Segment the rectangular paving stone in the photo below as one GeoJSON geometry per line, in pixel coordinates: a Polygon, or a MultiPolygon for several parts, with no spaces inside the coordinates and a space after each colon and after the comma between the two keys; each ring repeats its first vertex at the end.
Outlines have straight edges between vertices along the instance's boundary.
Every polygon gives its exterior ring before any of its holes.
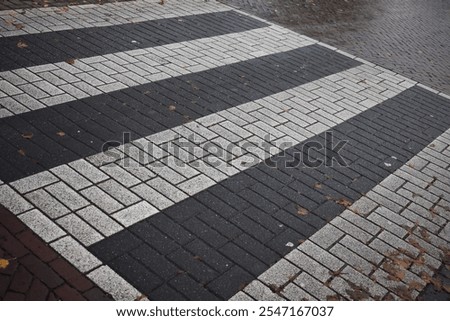
{"type": "Polygon", "coordinates": [[[364,243],[367,243],[373,236],[356,226],[345,220],[340,217],[336,217],[336,218],[329,222],[347,234],[345,235],[350,235],[364,243]]]}
{"type": "Polygon", "coordinates": [[[160,210],[162,210],[169,207],[175,203],[157,191],[146,184],[144,183],[143,183],[139,185],[132,188],[132,191],[141,197],[155,207],[160,210]]]}
{"type": "Polygon", "coordinates": [[[298,249],[328,268],[332,271],[336,271],[340,269],[344,264],[344,263],[334,256],[328,252],[319,247],[313,243],[311,241],[307,240],[298,247],[298,249]]]}
{"type": "Polygon", "coordinates": [[[87,187],[93,184],[89,181],[67,165],[62,165],[55,168],[51,169],[51,172],[57,176],[63,181],[73,188],[78,191],[79,190],[87,187]]]}
{"type": "Polygon", "coordinates": [[[109,214],[117,211],[125,207],[110,196],[97,187],[93,186],[81,191],[81,194],[88,199],[94,204],[109,214]]]}
{"type": "Polygon", "coordinates": [[[116,180],[122,184],[126,187],[130,187],[139,184],[141,181],[126,171],[122,168],[114,164],[105,166],[99,168],[111,177],[116,180]]]}
{"type": "Polygon", "coordinates": [[[59,254],[65,258],[79,270],[84,273],[89,271],[101,265],[101,262],[94,256],[90,253],[85,248],[72,238],[69,236],[67,236],[50,244],[59,254]]]}
{"type": "Polygon", "coordinates": [[[339,243],[346,247],[355,253],[356,253],[363,257],[370,262],[374,264],[378,264],[383,260],[383,256],[380,255],[364,244],[355,239],[350,236],[345,236],[339,243]]]}
{"type": "Polygon", "coordinates": [[[314,301],[318,299],[314,297],[313,296],[306,292],[298,286],[293,283],[289,283],[281,292],[282,295],[286,298],[291,301],[314,301]]]}
{"type": "Polygon", "coordinates": [[[115,180],[111,179],[96,185],[115,199],[126,206],[131,205],[141,200],[141,199],[129,190],[118,183],[115,180]]]}
{"type": "Polygon", "coordinates": [[[98,183],[109,178],[108,176],[83,159],[68,163],[71,167],[94,183],[98,183]]]}
{"type": "Polygon", "coordinates": [[[178,185],[179,188],[191,196],[215,184],[215,182],[208,177],[204,175],[200,175],[178,185]]]}
{"type": "Polygon", "coordinates": [[[106,214],[96,207],[92,205],[77,211],[77,215],[78,215],[106,237],[110,236],[122,230],[122,226],[115,221],[106,214]]]}
{"type": "Polygon", "coordinates": [[[32,209],[33,207],[31,204],[10,187],[5,184],[0,186],[0,203],[5,207],[15,214],[19,214],[32,209]]]}
{"type": "Polygon", "coordinates": [[[275,293],[266,285],[257,280],[253,280],[249,285],[245,287],[244,291],[249,295],[256,300],[261,301],[284,301],[284,299],[280,296],[275,293]]]}
{"type": "Polygon", "coordinates": [[[189,198],[187,197],[189,196],[179,189],[163,180],[161,178],[157,177],[147,182],[147,184],[168,198],[175,202],[178,202],[184,199],[189,198]]]}
{"type": "Polygon", "coordinates": [[[314,275],[316,278],[322,282],[326,282],[331,276],[331,271],[303,253],[297,250],[293,250],[293,251],[286,255],[285,259],[291,262],[297,266],[304,271],[314,275]]]}
{"type": "Polygon", "coordinates": [[[69,187],[69,186],[62,182],[59,182],[48,186],[44,189],[51,194],[71,210],[74,211],[86,206],[90,203],[78,193],[69,187]]]}
{"type": "Polygon", "coordinates": [[[84,245],[87,246],[91,245],[103,239],[101,235],[80,218],[74,214],[70,214],[55,221],[62,227],[66,230],[75,238],[84,245]]]}
{"type": "Polygon", "coordinates": [[[140,297],[141,297],[141,293],[132,286],[110,268],[107,266],[103,265],[88,274],[88,277],[105,291],[110,294],[111,294],[114,299],[119,300],[135,300],[140,297]]]}
{"type": "Polygon", "coordinates": [[[141,202],[126,208],[112,215],[115,219],[125,226],[130,226],[148,217],[158,213],[158,210],[145,201],[141,201],[141,202]]]}
{"type": "Polygon", "coordinates": [[[24,196],[39,209],[51,218],[55,219],[69,213],[70,211],[69,209],[56,199],[44,190],[40,189],[29,193],[24,196]]]}
{"type": "Polygon", "coordinates": [[[42,173],[35,174],[11,183],[11,185],[21,193],[26,193],[56,182],[58,181],[58,178],[52,174],[48,172],[40,172],[42,173]]]}
{"type": "Polygon", "coordinates": [[[330,252],[343,261],[357,270],[366,275],[369,275],[375,270],[376,266],[366,260],[362,257],[351,251],[345,247],[338,243],[333,246],[330,250],[330,252]]]}
{"type": "Polygon", "coordinates": [[[18,217],[40,237],[46,242],[50,242],[55,240],[61,237],[66,235],[66,233],[46,216],[39,211],[35,209],[22,214],[18,217]]]}
{"type": "Polygon", "coordinates": [[[329,300],[329,298],[334,296],[337,294],[329,288],[328,288],[318,281],[306,273],[301,273],[294,281],[294,283],[306,292],[320,300],[329,300]]]}
{"type": "Polygon", "coordinates": [[[296,266],[292,264],[287,261],[282,259],[272,266],[265,272],[257,278],[267,285],[274,285],[278,287],[282,287],[287,283],[296,275],[300,273],[300,269],[296,266]]]}

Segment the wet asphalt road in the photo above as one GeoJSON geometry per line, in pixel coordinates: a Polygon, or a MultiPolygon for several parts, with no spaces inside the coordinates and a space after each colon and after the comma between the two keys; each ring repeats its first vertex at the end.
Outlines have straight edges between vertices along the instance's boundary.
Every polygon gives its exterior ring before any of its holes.
{"type": "Polygon", "coordinates": [[[219,0],[225,3],[322,41],[420,82],[433,88],[450,94],[450,0],[288,0],[219,0]]]}

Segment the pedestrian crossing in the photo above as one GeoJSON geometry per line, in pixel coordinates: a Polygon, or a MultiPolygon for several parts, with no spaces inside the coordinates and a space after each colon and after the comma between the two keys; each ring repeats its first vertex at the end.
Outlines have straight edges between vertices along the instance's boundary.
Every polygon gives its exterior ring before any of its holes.
{"type": "MultiPolygon", "coordinates": [[[[123,19],[110,19],[100,26],[107,28],[127,24],[131,35],[152,34],[152,28],[139,31],[143,24],[153,20],[167,29],[166,45],[143,44],[139,49],[123,50],[99,48],[72,63],[53,59],[45,64],[29,65],[33,54],[23,56],[23,67],[7,69],[0,73],[0,125],[2,150],[0,180],[0,202],[66,259],[117,300],[132,300],[144,295],[151,300],[306,299],[355,299],[351,282],[369,289],[363,299],[414,299],[426,285],[421,273],[433,274],[448,243],[448,138],[450,99],[400,75],[342,53],[309,38],[239,13],[215,2],[189,1],[170,1],[164,6],[144,1],[70,7],[71,13],[49,37],[63,29],[85,29],[67,25],[80,19],[78,13],[88,11],[102,22],[108,9],[123,19]],[[399,262],[386,251],[388,243],[398,250],[408,245],[408,267],[395,265],[399,262]],[[182,25],[165,23],[173,18],[193,21],[201,30],[191,30],[180,36],[182,25]],[[385,281],[398,268],[407,275],[407,279],[385,281]],[[129,26],[129,18],[141,8],[147,12],[129,26]],[[305,166],[305,157],[321,162],[317,167],[305,166]],[[332,163],[340,155],[348,165],[332,163]],[[426,260],[428,271],[416,260],[426,260]],[[211,14],[220,21],[215,29],[211,14]],[[362,248],[375,258],[359,253],[362,248]]],[[[31,9],[41,23],[55,14],[52,10],[31,9]]],[[[12,39],[18,35],[7,30],[2,37],[12,39]]],[[[36,34],[46,29],[25,29],[20,31],[36,34]]]]}

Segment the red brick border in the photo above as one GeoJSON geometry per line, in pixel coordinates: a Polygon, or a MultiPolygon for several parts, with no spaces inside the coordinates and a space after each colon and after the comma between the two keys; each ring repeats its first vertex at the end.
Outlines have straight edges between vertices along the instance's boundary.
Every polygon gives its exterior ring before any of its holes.
{"type": "Polygon", "coordinates": [[[9,265],[4,269],[0,267],[0,300],[111,300],[110,296],[97,287],[86,277],[63,258],[34,233],[13,214],[0,206],[0,259],[8,259],[9,265]]]}

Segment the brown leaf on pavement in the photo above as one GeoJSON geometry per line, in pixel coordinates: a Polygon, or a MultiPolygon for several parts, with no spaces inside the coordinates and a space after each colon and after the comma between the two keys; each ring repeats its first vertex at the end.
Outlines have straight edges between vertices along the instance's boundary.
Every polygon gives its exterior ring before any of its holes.
{"type": "Polygon", "coordinates": [[[169,111],[175,111],[176,110],[176,106],[174,105],[169,105],[168,108],[169,111]]]}
{"type": "Polygon", "coordinates": [[[352,204],[352,202],[346,199],[342,199],[344,198],[337,200],[336,203],[343,206],[347,208],[351,206],[352,204]]]}
{"type": "Polygon", "coordinates": [[[66,135],[63,131],[59,131],[55,134],[61,137],[64,137],[66,135]]]}
{"type": "Polygon", "coordinates": [[[298,206],[297,207],[297,214],[300,216],[304,216],[309,214],[309,211],[306,209],[302,207],[298,206]]]}
{"type": "Polygon", "coordinates": [[[30,132],[26,132],[21,135],[23,137],[21,138],[28,139],[32,139],[33,135],[34,134],[30,132]]]}
{"type": "Polygon", "coordinates": [[[421,228],[420,231],[419,231],[424,240],[428,241],[429,239],[429,234],[427,230],[423,228],[421,228]]]}
{"type": "Polygon", "coordinates": [[[410,290],[405,286],[400,286],[396,288],[395,288],[393,292],[397,295],[404,300],[412,301],[413,299],[412,295],[412,291],[410,290]]]}
{"type": "Polygon", "coordinates": [[[165,0],[160,0],[159,4],[162,5],[166,4],[165,3],[165,0]]]}
{"type": "Polygon", "coordinates": [[[321,189],[322,188],[322,184],[318,182],[314,184],[314,188],[317,189],[321,189]]]}
{"type": "Polygon", "coordinates": [[[24,28],[25,26],[23,24],[19,23],[12,23],[13,26],[18,30],[20,30],[24,28]]]}
{"type": "Polygon", "coordinates": [[[406,270],[390,263],[386,261],[386,262],[383,263],[383,267],[385,271],[389,274],[387,278],[390,280],[397,281],[401,281],[404,279],[406,270]]]}
{"type": "Polygon", "coordinates": [[[69,11],[69,7],[67,6],[62,6],[64,7],[57,8],[55,11],[55,13],[61,14],[65,13],[69,11]]]}
{"type": "Polygon", "coordinates": [[[9,260],[4,259],[0,259],[0,269],[6,269],[9,265],[9,260]]]}
{"type": "Polygon", "coordinates": [[[22,156],[26,156],[26,151],[22,148],[18,150],[18,153],[22,156]]]}
{"type": "Polygon", "coordinates": [[[17,47],[21,49],[29,47],[28,46],[28,45],[25,41],[21,40],[19,40],[17,44],[17,47]]]}
{"type": "Polygon", "coordinates": [[[65,62],[71,65],[74,65],[75,63],[75,59],[74,58],[70,58],[65,61],[65,62]]]}
{"type": "Polygon", "coordinates": [[[423,285],[419,282],[415,281],[411,281],[408,285],[408,289],[410,290],[414,290],[421,291],[423,287],[423,285]]]}

